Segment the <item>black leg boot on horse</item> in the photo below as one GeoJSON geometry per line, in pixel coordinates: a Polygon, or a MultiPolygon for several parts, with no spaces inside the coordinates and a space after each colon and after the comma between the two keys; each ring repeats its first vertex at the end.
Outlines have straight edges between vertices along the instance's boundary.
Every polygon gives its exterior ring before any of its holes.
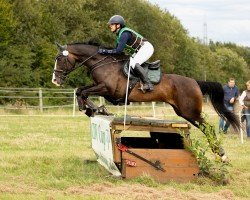
{"type": "Polygon", "coordinates": [[[97,89],[101,89],[103,88],[102,84],[101,86],[90,85],[92,86],[84,86],[77,89],[76,93],[78,105],[80,111],[84,111],[85,109],[85,114],[90,117],[92,117],[96,114],[107,115],[113,115],[113,114],[108,112],[108,111],[104,105],[99,106],[99,107],[94,104],[88,97],[88,94],[86,94],[86,91],[88,91],[95,87],[99,88],[97,89]]]}
{"type": "Polygon", "coordinates": [[[143,83],[143,87],[140,89],[144,92],[145,91],[153,91],[153,84],[152,84],[147,76],[146,71],[142,68],[140,64],[136,63],[134,69],[133,69],[136,74],[136,76],[137,74],[143,83]]]}

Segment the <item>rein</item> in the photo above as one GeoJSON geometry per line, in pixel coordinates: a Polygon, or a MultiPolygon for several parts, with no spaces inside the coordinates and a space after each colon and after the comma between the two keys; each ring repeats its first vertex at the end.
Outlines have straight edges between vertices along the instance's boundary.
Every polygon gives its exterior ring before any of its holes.
{"type": "MultiPolygon", "coordinates": [[[[122,61],[126,61],[129,59],[124,59],[118,60],[112,56],[108,55],[109,56],[106,56],[95,63],[89,68],[91,68],[90,72],[91,76],[93,72],[97,69],[103,66],[108,64],[122,62],[122,61]],[[114,60],[109,62],[103,63],[102,62],[108,58],[110,57],[114,60]]],[[[66,64],[67,66],[69,62],[72,67],[71,69],[66,71],[62,70],[54,69],[54,72],[58,72],[63,74],[60,76],[61,75],[57,76],[63,79],[65,79],[67,75],[76,69],[84,65],[88,60],[92,58],[98,54],[98,52],[95,53],[80,63],[75,67],[73,67],[73,65],[68,59],[67,57],[67,61],[66,64]]],[[[57,58],[56,59],[57,61],[57,58]]]]}
{"type": "Polygon", "coordinates": [[[92,55],[83,61],[78,65],[75,67],[73,67],[73,65],[68,59],[67,57],[67,61],[69,61],[65,63],[70,63],[70,64],[72,67],[70,70],[66,71],[54,69],[54,72],[61,72],[62,74],[63,75],[58,77],[65,79],[67,75],[76,69],[84,65],[85,61],[86,62],[93,57],[99,53],[97,51],[96,53],[92,55]]]}
{"type": "Polygon", "coordinates": [[[93,57],[99,53],[97,52],[95,53],[80,63],[75,67],[71,67],[73,68],[66,73],[68,74],[78,68],[84,65],[85,61],[86,62],[93,57]]]}
{"type": "Polygon", "coordinates": [[[93,67],[90,72],[91,76],[93,72],[97,69],[103,66],[108,64],[122,62],[122,61],[126,61],[129,59],[124,59],[118,60],[115,58],[111,56],[107,56],[103,58],[96,63],[91,66],[92,67],[93,67]],[[110,57],[114,60],[113,61],[104,63],[99,65],[96,64],[102,63],[101,62],[103,61],[109,57],[110,57]],[[97,65],[96,67],[95,65],[97,65]]]}

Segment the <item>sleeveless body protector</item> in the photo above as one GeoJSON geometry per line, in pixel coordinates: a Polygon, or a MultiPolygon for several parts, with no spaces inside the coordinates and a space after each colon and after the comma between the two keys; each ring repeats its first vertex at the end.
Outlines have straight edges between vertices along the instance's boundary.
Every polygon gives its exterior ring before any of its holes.
{"type": "Polygon", "coordinates": [[[121,36],[124,31],[128,31],[132,33],[132,39],[130,43],[128,45],[127,43],[124,49],[127,54],[132,55],[138,51],[143,44],[144,41],[147,41],[144,37],[135,31],[127,27],[125,27],[121,29],[118,34],[116,39],[116,43],[118,44],[120,40],[120,38],[121,36]]]}

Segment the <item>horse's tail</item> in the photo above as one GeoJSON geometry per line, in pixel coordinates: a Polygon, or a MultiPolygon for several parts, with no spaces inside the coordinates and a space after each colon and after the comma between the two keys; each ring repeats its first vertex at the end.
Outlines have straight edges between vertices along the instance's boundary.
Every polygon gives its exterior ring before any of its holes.
{"type": "Polygon", "coordinates": [[[239,131],[240,127],[240,123],[238,117],[232,112],[227,109],[224,104],[224,92],[223,88],[221,84],[217,82],[198,81],[197,82],[198,84],[203,94],[203,95],[208,94],[215,110],[221,118],[228,121],[233,127],[236,131],[239,131]]]}

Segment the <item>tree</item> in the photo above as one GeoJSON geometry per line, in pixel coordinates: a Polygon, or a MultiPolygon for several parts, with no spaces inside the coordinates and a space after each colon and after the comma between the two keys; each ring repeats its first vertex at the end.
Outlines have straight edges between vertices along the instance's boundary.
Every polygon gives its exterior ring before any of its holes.
{"type": "Polygon", "coordinates": [[[232,77],[236,79],[239,87],[240,86],[242,89],[242,84],[244,84],[245,80],[247,80],[250,73],[249,69],[247,68],[247,64],[244,59],[235,52],[225,47],[221,47],[216,49],[215,56],[215,65],[217,73],[215,75],[217,80],[219,80],[225,83],[227,82],[230,77],[232,77]]]}
{"type": "MultiPolygon", "coordinates": [[[[250,49],[238,46],[231,43],[227,43],[211,42],[209,46],[205,46],[198,40],[190,37],[178,19],[166,10],[161,9],[144,0],[109,0],[107,1],[99,0],[0,0],[0,86],[31,87],[53,87],[51,80],[51,76],[53,71],[54,59],[57,53],[56,41],[62,44],[68,44],[76,41],[80,42],[92,38],[97,38],[102,46],[115,47],[115,34],[111,33],[107,26],[107,22],[112,15],[117,14],[124,16],[127,26],[139,32],[153,44],[155,51],[151,59],[152,60],[160,59],[163,71],[167,73],[174,73],[197,79],[205,79],[225,82],[229,77],[234,76],[240,84],[244,84],[248,77],[246,76],[250,68],[250,49]]],[[[67,83],[68,87],[76,87],[90,83],[87,73],[84,69],[80,69],[70,75],[70,79],[67,83]]]]}
{"type": "Polygon", "coordinates": [[[16,25],[16,22],[13,16],[13,14],[12,5],[6,1],[4,0],[0,0],[0,49],[4,49],[9,43],[12,39],[13,33],[14,33],[14,29],[16,25]]]}

